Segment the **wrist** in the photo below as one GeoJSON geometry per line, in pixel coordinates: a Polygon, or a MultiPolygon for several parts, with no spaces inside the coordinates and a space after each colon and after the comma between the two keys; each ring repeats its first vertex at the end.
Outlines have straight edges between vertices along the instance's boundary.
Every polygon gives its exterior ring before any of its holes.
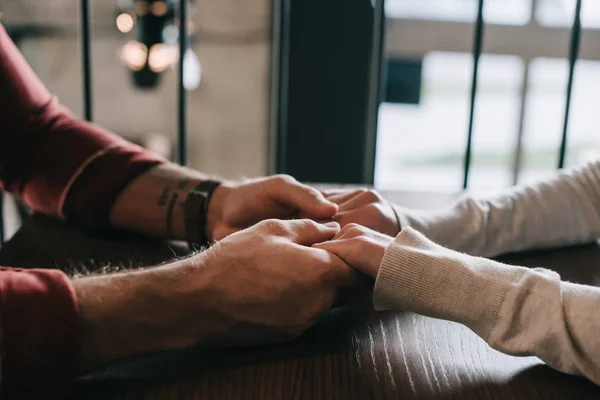
{"type": "Polygon", "coordinates": [[[205,220],[206,222],[206,236],[210,242],[215,240],[215,233],[218,227],[224,221],[224,210],[225,200],[233,188],[233,183],[223,181],[214,191],[209,201],[205,220]]]}

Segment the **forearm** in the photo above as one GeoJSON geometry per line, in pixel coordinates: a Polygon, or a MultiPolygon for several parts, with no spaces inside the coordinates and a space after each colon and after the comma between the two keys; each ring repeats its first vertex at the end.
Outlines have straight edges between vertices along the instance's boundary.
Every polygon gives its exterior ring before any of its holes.
{"type": "Polygon", "coordinates": [[[465,197],[448,209],[433,211],[428,210],[418,211],[396,207],[403,227],[409,226],[423,233],[435,242],[449,248],[467,253],[486,257],[533,248],[541,248],[587,242],[596,239],[600,234],[600,161],[596,161],[580,168],[564,172],[551,179],[532,185],[510,189],[498,195],[487,198],[480,198],[472,196],[465,197]]]}
{"type": "Polygon", "coordinates": [[[208,338],[211,332],[218,324],[210,319],[208,313],[203,312],[203,307],[208,301],[203,296],[203,277],[200,270],[202,263],[201,255],[166,265],[146,270],[77,279],[73,283],[79,304],[81,335],[81,349],[80,372],[84,372],[135,356],[154,352],[179,349],[193,345],[208,338]]]}
{"type": "Polygon", "coordinates": [[[376,282],[374,300],[377,309],[401,308],[434,317],[465,324],[496,349],[512,355],[535,355],[557,369],[567,373],[583,375],[600,384],[600,319],[596,309],[600,301],[600,289],[593,287],[561,282],[558,274],[545,270],[534,270],[511,266],[449,250],[435,244],[408,227],[387,249],[376,282]]]}
{"type": "MultiPolygon", "coordinates": [[[[157,166],[133,180],[117,197],[111,209],[110,216],[110,223],[112,227],[134,231],[161,237],[180,240],[186,239],[184,207],[188,194],[193,188],[201,182],[212,178],[207,175],[191,169],[182,167],[172,163],[157,166]]],[[[219,207],[222,197],[228,189],[228,183],[224,182],[221,186],[216,189],[211,198],[207,224],[207,230],[212,224],[214,219],[220,218],[221,211],[219,207]]]]}

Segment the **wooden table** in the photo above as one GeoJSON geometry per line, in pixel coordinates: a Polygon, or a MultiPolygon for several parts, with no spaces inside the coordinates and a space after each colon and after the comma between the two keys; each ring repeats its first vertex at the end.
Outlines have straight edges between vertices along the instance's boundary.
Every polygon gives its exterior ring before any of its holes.
{"type": "MultiPolygon", "coordinates": [[[[334,309],[299,340],[288,344],[247,349],[225,349],[202,347],[174,353],[161,354],[138,359],[82,379],[76,385],[76,398],[95,399],[445,399],[600,399],[600,388],[584,378],[568,376],[552,370],[538,359],[510,357],[491,349],[473,333],[462,325],[420,316],[409,312],[373,313],[367,305],[360,307],[334,309]]],[[[30,267],[74,266],[82,263],[93,267],[106,262],[123,262],[127,265],[152,264],[172,257],[174,253],[165,243],[123,236],[101,237],[88,234],[46,218],[36,217],[28,221],[0,253],[0,264],[30,267]]],[[[600,285],[600,248],[596,245],[505,257],[504,261],[529,266],[542,266],[559,271],[565,279],[588,284],[600,285]]],[[[431,205],[443,204],[453,197],[448,195],[422,197],[396,195],[395,200],[408,204],[423,204],[423,198],[431,205]]]]}

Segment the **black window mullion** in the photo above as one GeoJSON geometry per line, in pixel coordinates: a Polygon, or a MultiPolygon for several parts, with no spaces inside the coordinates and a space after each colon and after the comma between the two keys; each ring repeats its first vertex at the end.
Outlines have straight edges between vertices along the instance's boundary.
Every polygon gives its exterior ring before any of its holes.
{"type": "Polygon", "coordinates": [[[185,166],[187,163],[187,113],[186,90],[184,86],[184,59],[187,46],[187,0],[179,0],[179,53],[178,76],[178,136],[178,141],[177,145],[178,149],[178,159],[180,164],[185,166]]]}
{"type": "Polygon", "coordinates": [[[569,53],[569,74],[567,88],[567,94],[566,98],[564,119],[562,137],[559,156],[558,169],[563,168],[565,164],[569,122],[571,107],[575,68],[579,53],[582,29],[581,20],[581,16],[582,0],[577,0],[573,25],[571,32],[571,37],[569,53]]]}
{"type": "Polygon", "coordinates": [[[479,71],[479,64],[481,56],[483,44],[484,30],[485,25],[483,13],[484,7],[484,0],[479,0],[478,5],[478,10],[474,33],[473,52],[473,69],[471,90],[470,97],[470,109],[468,133],[464,159],[464,173],[463,188],[466,189],[468,185],[472,154],[472,146],[475,115],[475,110],[479,71]]]}

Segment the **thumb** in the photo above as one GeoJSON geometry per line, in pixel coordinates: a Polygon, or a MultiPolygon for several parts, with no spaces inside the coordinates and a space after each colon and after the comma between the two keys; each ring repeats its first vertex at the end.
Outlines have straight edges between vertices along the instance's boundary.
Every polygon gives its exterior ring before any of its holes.
{"type": "Polygon", "coordinates": [[[334,216],[338,209],[337,205],[325,198],[322,193],[316,189],[301,183],[291,177],[285,176],[272,178],[267,188],[267,192],[271,200],[280,205],[286,208],[297,211],[301,214],[313,219],[328,218],[334,216]]]}

